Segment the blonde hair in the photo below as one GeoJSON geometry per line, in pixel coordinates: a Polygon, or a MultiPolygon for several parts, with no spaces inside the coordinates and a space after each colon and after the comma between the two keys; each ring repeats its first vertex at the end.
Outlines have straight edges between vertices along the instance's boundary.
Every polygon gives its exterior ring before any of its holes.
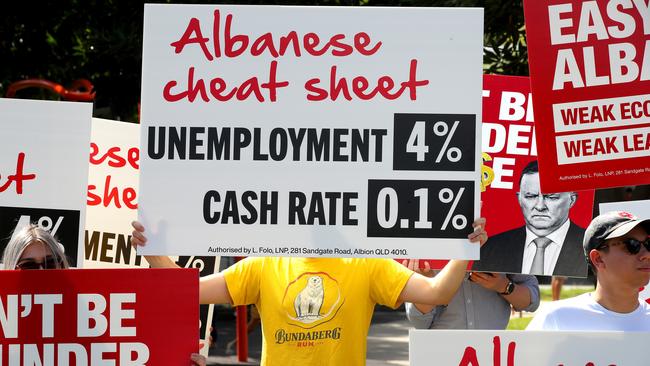
{"type": "Polygon", "coordinates": [[[61,266],[56,268],[69,268],[69,263],[63,250],[63,246],[53,237],[49,231],[45,230],[34,224],[31,224],[26,226],[19,231],[14,233],[12,238],[5,248],[3,258],[3,263],[4,269],[16,270],[16,266],[26,248],[30,245],[38,242],[49,248],[52,255],[61,266]]]}

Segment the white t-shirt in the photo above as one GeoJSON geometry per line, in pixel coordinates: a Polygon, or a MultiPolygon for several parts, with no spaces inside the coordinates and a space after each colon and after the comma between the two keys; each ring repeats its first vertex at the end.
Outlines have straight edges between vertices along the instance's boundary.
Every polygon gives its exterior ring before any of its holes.
{"type": "Polygon", "coordinates": [[[525,330],[559,330],[582,331],[650,331],[650,305],[641,300],[637,309],[630,313],[618,313],[608,310],[593,300],[590,292],[573,298],[557,301],[549,304],[538,312],[525,330]]]}

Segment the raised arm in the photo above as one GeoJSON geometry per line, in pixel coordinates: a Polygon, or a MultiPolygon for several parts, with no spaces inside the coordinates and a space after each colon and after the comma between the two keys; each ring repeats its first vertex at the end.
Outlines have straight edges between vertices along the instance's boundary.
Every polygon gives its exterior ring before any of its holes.
{"type": "MultiPolygon", "coordinates": [[[[421,304],[436,305],[444,305],[449,303],[460,286],[465,275],[465,272],[469,263],[467,260],[450,260],[438,275],[432,278],[428,278],[418,273],[414,273],[407,282],[399,297],[400,302],[409,302],[421,304]]],[[[485,224],[485,218],[480,218],[475,220],[473,224],[474,230],[468,237],[470,242],[482,245],[487,241],[488,237],[484,228],[485,224]]]]}
{"type": "MultiPolygon", "coordinates": [[[[212,303],[216,304],[229,303],[233,303],[224,278],[221,273],[216,273],[211,275],[199,278],[199,299],[201,304],[208,304],[212,303]]],[[[138,221],[132,221],[133,228],[131,244],[136,248],[145,246],[147,242],[147,238],[144,234],[145,230],[144,226],[138,221]]],[[[166,256],[144,256],[148,263],[154,268],[180,268],[172,259],[166,256]]]]}
{"type": "MultiPolygon", "coordinates": [[[[430,313],[437,307],[433,305],[417,303],[412,303],[412,307],[407,305],[407,318],[411,319],[412,314],[414,319],[417,318],[422,317],[413,310],[416,310],[422,314],[425,319],[430,323],[429,319],[434,315],[430,313]]],[[[428,261],[423,261],[424,265],[424,269],[420,268],[420,260],[414,259],[404,260],[402,264],[413,271],[422,275],[429,278],[434,277],[434,271],[431,269],[428,261]]],[[[419,329],[421,328],[415,327],[419,329]]]]}

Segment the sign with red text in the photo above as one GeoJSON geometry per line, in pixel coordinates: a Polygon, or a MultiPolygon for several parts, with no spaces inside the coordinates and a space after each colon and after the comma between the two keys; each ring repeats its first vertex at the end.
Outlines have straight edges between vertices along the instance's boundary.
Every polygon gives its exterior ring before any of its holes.
{"type": "Polygon", "coordinates": [[[331,257],[396,257],[478,258],[478,248],[466,239],[479,212],[480,120],[483,9],[216,6],[212,5],[146,5],[145,12],[142,95],[142,166],[139,215],[152,239],[143,253],[157,254],[331,257]]]}
{"type": "Polygon", "coordinates": [[[137,219],[137,196],[139,169],[139,124],[92,118],[92,139],[90,145],[90,162],[88,182],[86,230],[84,245],[84,268],[124,268],[140,266],[149,267],[145,259],[137,254],[130,244],[131,222],[137,219]]]}
{"type": "Polygon", "coordinates": [[[436,366],[556,366],[560,365],[591,366],[611,365],[622,366],[637,366],[641,364],[639,350],[644,348],[644,340],[648,333],[551,331],[516,331],[464,330],[409,330],[409,360],[411,366],[431,365],[434,358],[436,366]],[[441,352],[431,345],[444,345],[446,352],[441,352]]]}
{"type": "Polygon", "coordinates": [[[159,269],[95,270],[0,271],[0,320],[0,365],[132,365],[188,365],[190,354],[197,351],[196,322],[198,318],[198,275],[195,270],[179,269],[159,269]]]}
{"type": "MultiPolygon", "coordinates": [[[[603,213],[611,211],[623,211],[628,212],[640,218],[645,219],[650,218],[650,200],[638,200],[634,201],[629,201],[613,202],[601,203],[599,206],[599,212],[603,213]]],[[[647,285],[640,290],[639,297],[644,301],[650,303],[650,287],[647,285]]]]}
{"type": "Polygon", "coordinates": [[[83,229],[85,214],[85,200],[88,166],[87,160],[92,114],[92,104],[83,103],[6,99],[0,99],[0,120],[2,124],[2,141],[0,145],[0,254],[16,230],[31,223],[36,224],[50,231],[63,245],[72,267],[83,261],[77,254],[83,240],[83,229]]]}
{"type": "Polygon", "coordinates": [[[648,22],[650,11],[647,1],[599,1],[563,0],[541,1],[527,0],[524,4],[532,90],[535,103],[542,189],[546,193],[642,184],[650,182],[650,82],[650,57],[646,59],[650,37],[648,22]]]}
{"type": "MultiPolygon", "coordinates": [[[[92,123],[92,139],[90,145],[90,150],[85,240],[83,248],[84,268],[126,268],[149,267],[148,262],[131,247],[131,222],[137,219],[137,194],[139,170],[139,124],[93,118],[92,123]]],[[[219,272],[220,257],[210,256],[208,257],[173,257],[177,264],[184,268],[198,268],[201,276],[205,276],[219,272]]],[[[209,325],[212,321],[214,305],[201,305],[200,337],[206,344],[209,336],[209,325]]],[[[209,346],[200,350],[207,355],[209,346]]]]}
{"type": "Polygon", "coordinates": [[[484,271],[586,277],[587,269],[582,250],[582,236],[592,217],[594,190],[569,192],[547,195],[541,194],[532,102],[528,77],[485,75],[483,79],[483,129],[482,150],[483,154],[482,181],[482,213],[489,224],[490,241],[481,248],[481,260],[473,264],[473,269],[484,271]],[[535,253],[533,240],[540,236],[545,236],[553,239],[556,251],[546,250],[544,272],[532,272],[532,258],[528,255],[532,246],[533,258],[535,253]]]}

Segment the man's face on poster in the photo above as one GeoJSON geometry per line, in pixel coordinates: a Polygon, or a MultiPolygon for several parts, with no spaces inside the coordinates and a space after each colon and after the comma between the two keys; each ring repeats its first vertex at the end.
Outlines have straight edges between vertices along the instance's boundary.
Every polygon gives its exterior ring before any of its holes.
{"type": "Polygon", "coordinates": [[[531,174],[526,174],[522,176],[519,193],[517,193],[518,199],[527,227],[537,235],[544,236],[549,234],[556,230],[564,224],[568,218],[570,208],[573,206],[576,200],[576,195],[572,192],[547,194],[541,194],[538,172],[531,174]]]}

